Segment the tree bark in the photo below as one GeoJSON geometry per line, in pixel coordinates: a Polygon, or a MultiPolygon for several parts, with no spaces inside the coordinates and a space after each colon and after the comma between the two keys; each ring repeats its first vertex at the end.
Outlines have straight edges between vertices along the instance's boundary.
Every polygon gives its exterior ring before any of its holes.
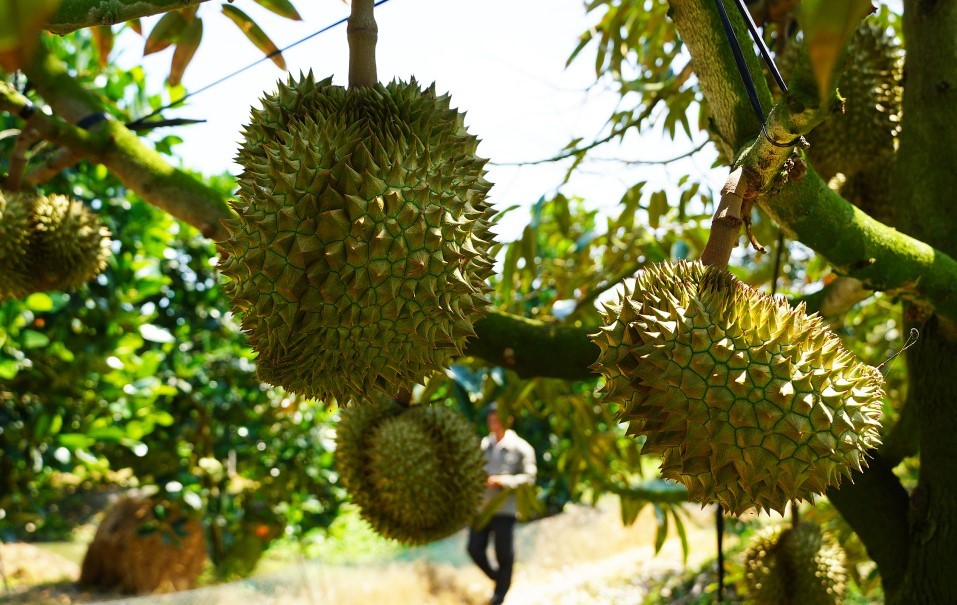
{"type": "MultiPolygon", "coordinates": [[[[953,322],[939,315],[928,315],[926,307],[911,305],[905,309],[905,318],[923,332],[919,342],[908,351],[909,406],[914,406],[919,430],[920,466],[919,481],[910,498],[908,562],[902,585],[886,597],[891,605],[943,603],[957,603],[957,515],[957,413],[957,328],[953,322]]],[[[905,0],[904,33],[907,43],[906,82],[900,147],[891,190],[899,204],[900,228],[951,255],[957,253],[957,215],[954,211],[953,161],[957,158],[957,35],[957,1],[905,0]]]]}
{"type": "Polygon", "coordinates": [[[137,18],[180,9],[207,1],[208,0],[62,0],[58,9],[44,29],[57,34],[66,34],[81,28],[117,24],[137,18]]]}

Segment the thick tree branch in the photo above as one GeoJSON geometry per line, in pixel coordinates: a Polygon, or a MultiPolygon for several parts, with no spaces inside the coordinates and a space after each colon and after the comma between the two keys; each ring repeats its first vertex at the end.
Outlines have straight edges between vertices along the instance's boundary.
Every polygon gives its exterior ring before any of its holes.
{"type": "Polygon", "coordinates": [[[864,472],[852,472],[853,484],[845,481],[839,489],[828,489],[826,495],[865,544],[869,555],[878,564],[885,590],[892,590],[902,582],[908,559],[908,495],[888,463],[872,451],[873,456],[864,472]]]}
{"type": "MultiPolygon", "coordinates": [[[[69,124],[95,114],[107,115],[105,103],[70,77],[64,65],[51,55],[42,52],[36,64],[25,71],[39,93],[63,119],[36,110],[26,117],[28,126],[35,129],[45,138],[98,163],[102,163],[145,200],[197,228],[206,236],[216,239],[226,238],[227,234],[220,221],[233,215],[228,202],[216,191],[190,175],[170,165],[157,152],[143,144],[137,135],[115,120],[103,118],[89,132],[69,124]]],[[[0,83],[0,107],[15,114],[23,114],[31,103],[8,84],[0,83]]]]}
{"type": "Polygon", "coordinates": [[[548,324],[543,322],[501,312],[494,312],[474,325],[479,339],[468,341],[465,354],[481,358],[493,364],[513,370],[523,377],[541,376],[573,380],[585,380],[598,378],[588,367],[598,359],[600,351],[586,336],[597,329],[548,324]]]}
{"type": "Polygon", "coordinates": [[[784,187],[779,194],[763,198],[762,206],[790,235],[823,255],[841,273],[859,279],[867,289],[885,291],[933,306],[939,314],[957,320],[957,261],[948,255],[873,219],[831,190],[812,170],[806,178],[784,187]]]}
{"type": "Polygon", "coordinates": [[[58,9],[45,28],[56,34],[66,34],[76,30],[88,27],[117,24],[137,18],[158,14],[205,2],[207,0],[62,0],[58,9]]]}

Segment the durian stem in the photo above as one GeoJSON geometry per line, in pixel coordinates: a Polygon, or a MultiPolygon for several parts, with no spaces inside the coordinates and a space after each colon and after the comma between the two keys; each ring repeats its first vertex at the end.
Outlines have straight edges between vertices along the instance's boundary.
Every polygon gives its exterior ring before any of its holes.
{"type": "Polygon", "coordinates": [[[793,527],[797,527],[800,523],[800,519],[799,502],[796,500],[792,500],[790,504],[791,504],[791,522],[793,527]]]}
{"type": "Polygon", "coordinates": [[[36,129],[30,128],[24,128],[17,137],[11,155],[8,174],[4,184],[5,188],[13,191],[17,191],[21,189],[24,169],[27,162],[26,155],[28,151],[40,138],[40,134],[36,129]]]}
{"type": "Polygon", "coordinates": [[[347,28],[347,35],[350,53],[349,72],[349,89],[374,86],[378,82],[376,66],[375,51],[378,35],[378,29],[374,17],[374,0],[352,0],[352,9],[347,28]]]}
{"type": "Polygon", "coordinates": [[[737,244],[743,220],[742,215],[742,206],[745,198],[753,195],[752,185],[743,167],[738,166],[729,176],[722,190],[718,207],[713,217],[708,241],[700,259],[703,264],[725,269],[729,262],[732,250],[737,244]]]}

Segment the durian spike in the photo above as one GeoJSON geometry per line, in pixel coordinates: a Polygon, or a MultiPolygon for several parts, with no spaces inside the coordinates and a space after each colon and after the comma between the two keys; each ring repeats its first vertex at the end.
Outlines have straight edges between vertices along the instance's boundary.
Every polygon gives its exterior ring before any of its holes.
{"type": "MultiPolygon", "coordinates": [[[[700,260],[703,264],[713,266],[722,269],[726,268],[730,259],[731,252],[737,243],[743,221],[742,210],[745,200],[750,198],[756,192],[750,178],[743,167],[739,166],[729,176],[722,190],[720,200],[716,211],[713,217],[708,241],[702,254],[700,260]]],[[[750,209],[750,204],[745,205],[750,209]]]]}
{"type": "Polygon", "coordinates": [[[350,53],[349,72],[349,89],[374,86],[377,82],[377,74],[375,52],[378,34],[378,29],[374,17],[374,0],[352,0],[351,12],[347,27],[347,35],[350,53]]]}

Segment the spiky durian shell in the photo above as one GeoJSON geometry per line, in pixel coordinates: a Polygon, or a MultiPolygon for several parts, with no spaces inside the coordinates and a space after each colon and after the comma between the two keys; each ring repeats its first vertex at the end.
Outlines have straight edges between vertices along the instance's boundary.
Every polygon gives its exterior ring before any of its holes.
{"type": "Polygon", "coordinates": [[[104,269],[110,254],[110,231],[99,222],[98,216],[80,202],[61,195],[36,195],[2,192],[0,196],[0,238],[3,242],[0,246],[0,298],[20,298],[35,292],[50,290],[72,290],[93,278],[104,269]]]}
{"type": "Polygon", "coordinates": [[[816,171],[826,180],[838,173],[850,176],[862,171],[894,153],[900,126],[902,97],[903,57],[902,49],[894,37],[873,21],[866,21],[861,24],[848,44],[845,64],[838,83],[839,94],[844,98],[844,113],[833,115],[811,131],[806,137],[810,145],[807,154],[816,171]]]}
{"type": "Polygon", "coordinates": [[[221,269],[229,279],[227,290],[257,353],[260,379],[311,397],[361,400],[372,387],[392,394],[417,382],[461,352],[466,337],[474,335],[473,322],[487,312],[485,279],[492,270],[489,258],[491,209],[484,199],[490,185],[483,177],[485,160],[475,157],[477,142],[463,127],[463,114],[449,108],[449,98],[410,82],[346,90],[326,80],[315,82],[311,74],[283,85],[254,110],[237,160],[245,167],[240,179],[238,219],[226,223],[232,237],[220,244],[227,257],[221,269]]]}
{"type": "Polygon", "coordinates": [[[0,191],[0,301],[10,298],[19,298],[31,292],[28,267],[29,253],[27,249],[32,227],[31,220],[32,206],[23,194],[0,191]]]}
{"type": "Polygon", "coordinates": [[[749,603],[756,605],[838,605],[843,602],[846,592],[846,554],[830,534],[824,534],[816,524],[802,523],[794,527],[774,526],[765,528],[755,535],[745,553],[745,582],[748,588],[749,603]]]}
{"type": "Polygon", "coordinates": [[[861,466],[866,450],[877,445],[883,381],[878,371],[856,360],[816,315],[807,316],[802,306],[791,310],[784,301],[757,292],[724,270],[681,261],[647,266],[618,304],[606,308],[605,327],[591,337],[602,352],[594,367],[605,376],[604,393],[608,401],[620,404],[619,419],[629,422],[628,434],[648,436],[643,451],[662,455],[662,476],[682,482],[693,500],[721,503],[731,514],[740,514],[753,507],[782,511],[787,502],[821,493],[861,466]]]}
{"type": "Polygon", "coordinates": [[[55,194],[47,196],[39,196],[35,199],[33,212],[34,228],[30,245],[31,261],[34,282],[38,290],[72,290],[87,282],[104,270],[110,255],[110,231],[99,222],[98,216],[79,201],[55,194]]]}
{"type": "Polygon", "coordinates": [[[480,504],[486,477],[480,444],[472,426],[459,414],[447,408],[424,406],[404,408],[389,400],[375,405],[357,406],[344,410],[337,432],[336,458],[343,484],[361,510],[362,517],[381,535],[409,544],[424,544],[452,534],[470,521],[480,504]]]}

